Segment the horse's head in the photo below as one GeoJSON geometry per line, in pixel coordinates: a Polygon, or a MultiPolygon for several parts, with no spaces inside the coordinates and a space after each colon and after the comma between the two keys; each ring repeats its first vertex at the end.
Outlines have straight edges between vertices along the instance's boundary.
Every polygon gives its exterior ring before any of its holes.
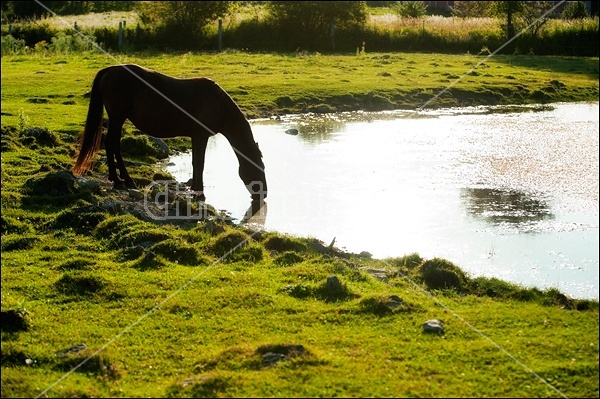
{"type": "Polygon", "coordinates": [[[267,195],[267,186],[266,177],[264,169],[264,164],[262,158],[262,154],[258,146],[258,143],[254,143],[255,147],[250,150],[246,155],[248,159],[244,162],[240,162],[239,175],[246,186],[252,197],[253,201],[261,201],[265,199],[267,195]]]}

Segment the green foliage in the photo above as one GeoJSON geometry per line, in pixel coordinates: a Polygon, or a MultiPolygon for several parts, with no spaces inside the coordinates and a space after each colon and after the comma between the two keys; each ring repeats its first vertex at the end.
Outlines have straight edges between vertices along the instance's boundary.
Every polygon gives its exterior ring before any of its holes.
{"type": "Polygon", "coordinates": [[[2,35],[1,40],[1,52],[2,56],[7,55],[12,55],[21,54],[25,53],[26,43],[24,39],[18,39],[14,38],[10,33],[6,35],[2,35]]]}
{"type": "Polygon", "coordinates": [[[128,11],[133,9],[136,1],[44,1],[42,6],[33,1],[2,1],[2,11],[3,17],[10,21],[14,20],[32,18],[37,18],[54,13],[58,15],[78,15],[90,12],[123,11],[128,11]]]}
{"type": "Polygon", "coordinates": [[[104,279],[86,272],[80,272],[65,272],[61,278],[54,283],[57,290],[64,294],[71,295],[91,295],[96,293],[103,289],[107,284],[104,279]]]}
{"type": "Polygon", "coordinates": [[[452,15],[458,17],[467,18],[486,17],[490,15],[490,11],[491,1],[454,1],[454,5],[451,7],[451,11],[452,15]]]}
{"type": "Polygon", "coordinates": [[[492,14],[500,17],[505,19],[506,22],[502,25],[502,30],[506,32],[506,38],[509,39],[515,35],[516,29],[514,25],[514,19],[519,13],[523,12],[524,8],[524,1],[493,1],[490,9],[492,14]]]}
{"type": "Polygon", "coordinates": [[[467,288],[468,277],[463,271],[451,262],[447,260],[439,258],[435,258],[426,261],[419,267],[419,272],[422,277],[424,282],[429,289],[454,289],[460,292],[467,288]]]}
{"type": "Polygon", "coordinates": [[[585,4],[585,2],[581,1],[568,1],[562,13],[561,17],[564,19],[581,19],[589,17],[589,13],[585,4]]]}
{"type": "MultiPolygon", "coordinates": [[[[484,46],[494,50],[505,42],[508,27],[507,14],[498,12],[499,7],[489,5],[497,2],[486,2],[490,13],[501,16],[503,22],[492,28],[467,28],[469,20],[443,18],[429,19],[418,25],[407,23],[411,18],[399,18],[400,27],[388,27],[381,24],[366,24],[366,14],[363,2],[269,2],[260,7],[270,13],[259,17],[234,17],[230,11],[223,29],[222,44],[229,49],[241,49],[253,51],[295,51],[304,50],[319,51],[356,52],[365,43],[369,52],[388,51],[407,48],[411,51],[465,53],[475,54],[484,46]],[[335,27],[332,41],[330,27],[332,15],[335,27]],[[443,28],[450,22],[457,27],[450,30],[443,28]]],[[[96,26],[82,29],[87,39],[82,38],[70,28],[64,29],[62,24],[51,25],[45,21],[36,23],[20,22],[11,25],[10,36],[6,24],[2,29],[3,55],[18,54],[37,54],[87,52],[95,49],[94,42],[107,51],[136,51],[181,49],[186,51],[213,50],[218,48],[217,28],[209,23],[195,33],[187,29],[171,27],[162,23],[128,24],[123,30],[123,45],[119,47],[119,31],[116,26],[96,26]]],[[[536,37],[527,39],[527,43],[518,43],[522,37],[517,38],[515,45],[503,51],[512,54],[516,48],[525,49],[524,53],[598,56],[598,30],[589,22],[583,25],[584,31],[570,27],[568,21],[537,19],[548,6],[549,2],[526,2],[521,11],[511,13],[511,26],[515,32],[534,22],[530,30],[536,37]],[[554,31],[549,25],[561,27],[562,35],[568,34],[575,45],[548,45],[545,38],[535,39],[547,30],[554,31]]],[[[141,7],[175,7],[177,2],[143,2],[141,7]]],[[[181,2],[192,7],[220,2],[181,2]]],[[[456,13],[460,13],[462,3],[470,4],[479,2],[455,2],[456,13]]],[[[479,12],[474,5],[470,5],[464,13],[479,12]]],[[[250,5],[239,5],[229,10],[249,9],[250,5]]],[[[592,22],[597,23],[597,19],[588,19],[592,22]]]]}
{"type": "Polygon", "coordinates": [[[303,252],[307,251],[307,245],[300,240],[299,238],[288,235],[282,234],[271,233],[264,236],[263,244],[266,249],[271,251],[284,252],[288,251],[303,252]]]}
{"type": "Polygon", "coordinates": [[[331,24],[335,24],[335,31],[341,31],[359,28],[365,24],[367,16],[366,4],[362,1],[337,1],[333,2],[313,1],[272,1],[267,3],[270,14],[269,22],[276,26],[282,38],[293,41],[304,47],[314,48],[316,42],[322,42],[329,43],[331,24]]]}
{"type": "Polygon", "coordinates": [[[288,266],[297,263],[301,262],[305,259],[295,251],[286,251],[280,254],[279,254],[274,258],[273,262],[278,265],[283,266],[288,266]]]}
{"type": "Polygon", "coordinates": [[[207,24],[226,14],[232,2],[224,1],[211,1],[201,2],[179,1],[161,1],[159,2],[141,2],[139,6],[139,16],[142,23],[156,31],[163,40],[167,41],[168,45],[174,48],[185,48],[203,36],[207,24]]]}
{"type": "Polygon", "coordinates": [[[551,2],[545,1],[533,1],[529,2],[525,2],[523,8],[517,18],[518,23],[517,28],[519,30],[529,27],[529,32],[536,37],[543,27],[549,22],[549,18],[553,16],[552,13],[547,13],[552,9],[553,5],[551,2]],[[543,15],[547,15],[546,16],[542,18],[543,15]]]}
{"type": "Polygon", "coordinates": [[[150,251],[162,256],[172,262],[179,263],[179,264],[195,266],[205,264],[206,260],[201,255],[197,248],[188,244],[181,240],[168,239],[151,246],[150,251]]]}
{"type": "Polygon", "coordinates": [[[236,249],[244,246],[248,244],[250,240],[250,236],[243,232],[238,230],[230,230],[222,233],[216,236],[211,242],[209,246],[209,250],[218,257],[222,257],[232,252],[236,249]]]}
{"type": "Polygon", "coordinates": [[[76,33],[69,34],[68,32],[59,32],[57,35],[52,37],[47,48],[51,52],[62,54],[68,54],[74,52],[82,52],[95,50],[97,45],[93,36],[86,36],[85,38],[76,33]]]}
{"type": "Polygon", "coordinates": [[[138,135],[136,136],[126,136],[122,138],[121,142],[121,146],[122,154],[126,156],[138,157],[145,156],[149,156],[156,157],[158,153],[156,149],[151,143],[146,135],[138,135]]]}
{"type": "Polygon", "coordinates": [[[20,134],[20,140],[22,144],[28,146],[37,145],[45,147],[53,147],[59,144],[59,138],[57,134],[47,129],[47,128],[34,127],[32,128],[24,129],[20,134]]]}
{"type": "Polygon", "coordinates": [[[424,1],[398,1],[393,8],[397,14],[403,17],[414,18],[419,18],[425,16],[427,13],[427,6],[424,1]]]}

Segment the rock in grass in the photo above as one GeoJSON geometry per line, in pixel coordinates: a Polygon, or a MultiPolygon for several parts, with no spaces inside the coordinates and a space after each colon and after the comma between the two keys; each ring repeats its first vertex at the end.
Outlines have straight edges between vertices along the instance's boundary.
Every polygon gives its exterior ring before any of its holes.
{"type": "Polygon", "coordinates": [[[297,135],[299,133],[297,129],[291,128],[293,129],[289,129],[284,133],[291,135],[297,135]]]}
{"type": "Polygon", "coordinates": [[[60,350],[56,353],[57,357],[64,357],[70,354],[74,354],[82,351],[87,349],[87,346],[84,344],[76,344],[67,348],[60,350]]]}
{"type": "Polygon", "coordinates": [[[278,362],[286,359],[286,357],[284,354],[272,352],[268,352],[261,355],[261,361],[264,367],[270,367],[278,363],[278,362]]]}
{"type": "Polygon", "coordinates": [[[444,333],[444,329],[443,324],[440,320],[435,319],[431,319],[431,320],[426,321],[422,326],[424,332],[433,333],[443,334],[444,333]]]}
{"type": "Polygon", "coordinates": [[[139,200],[144,198],[144,195],[140,190],[136,189],[129,189],[129,197],[135,200],[139,200]]]}

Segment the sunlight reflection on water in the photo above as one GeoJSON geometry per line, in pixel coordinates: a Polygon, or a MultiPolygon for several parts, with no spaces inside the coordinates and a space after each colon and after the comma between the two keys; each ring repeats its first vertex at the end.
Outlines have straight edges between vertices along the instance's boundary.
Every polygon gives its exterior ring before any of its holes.
{"type": "MultiPolygon", "coordinates": [[[[279,120],[252,120],[254,134],[263,152],[269,188],[268,209],[264,223],[265,229],[318,238],[329,244],[335,236],[336,245],[353,252],[368,251],[378,258],[401,256],[415,252],[426,258],[441,257],[449,259],[473,275],[493,276],[530,286],[555,287],[575,297],[598,298],[598,103],[531,106],[528,112],[511,112],[510,107],[479,107],[422,112],[394,111],[375,113],[359,112],[323,115],[308,114],[284,116],[279,120]],[[284,134],[289,128],[298,129],[298,135],[284,134]]],[[[205,170],[205,190],[208,202],[241,220],[248,207],[249,196],[237,174],[237,163],[233,151],[224,138],[219,135],[209,140],[205,170]]],[[[170,158],[172,165],[166,167],[180,182],[191,178],[191,154],[182,154],[170,158]]]]}

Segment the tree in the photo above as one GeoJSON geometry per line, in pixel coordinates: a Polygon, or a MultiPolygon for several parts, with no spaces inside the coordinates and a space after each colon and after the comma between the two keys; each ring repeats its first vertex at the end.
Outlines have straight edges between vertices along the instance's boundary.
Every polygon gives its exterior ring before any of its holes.
{"type": "Polygon", "coordinates": [[[367,18],[367,9],[364,1],[272,1],[267,4],[270,15],[271,22],[279,26],[281,35],[303,40],[317,42],[326,39],[330,36],[333,21],[336,30],[350,29],[364,25],[367,18]]]}
{"type": "Polygon", "coordinates": [[[458,17],[468,18],[485,17],[489,16],[490,12],[490,8],[491,2],[487,1],[455,1],[453,6],[451,8],[452,15],[458,17]]]}
{"type": "Polygon", "coordinates": [[[553,2],[549,1],[529,1],[524,3],[520,16],[525,27],[529,26],[530,31],[535,37],[543,26],[549,21],[548,16],[540,18],[553,7],[553,2]]]}
{"type": "Polygon", "coordinates": [[[524,7],[522,1],[493,1],[491,9],[492,13],[502,17],[506,17],[506,25],[505,27],[507,35],[507,39],[510,39],[514,36],[515,32],[513,21],[514,16],[522,11],[524,7]]]}
{"type": "Polygon", "coordinates": [[[403,17],[418,18],[423,17],[427,12],[427,5],[422,1],[398,1],[393,7],[397,14],[403,17]]]}
{"type": "Polygon", "coordinates": [[[569,2],[563,11],[561,15],[563,19],[581,19],[589,16],[588,11],[584,2],[580,1],[574,2],[569,2]]]}
{"type": "Polygon", "coordinates": [[[196,2],[192,1],[144,1],[140,3],[138,12],[142,22],[146,24],[152,25],[157,28],[162,28],[172,33],[180,36],[191,35],[197,35],[201,33],[207,24],[226,14],[232,2],[225,1],[200,1],[196,2]]]}

